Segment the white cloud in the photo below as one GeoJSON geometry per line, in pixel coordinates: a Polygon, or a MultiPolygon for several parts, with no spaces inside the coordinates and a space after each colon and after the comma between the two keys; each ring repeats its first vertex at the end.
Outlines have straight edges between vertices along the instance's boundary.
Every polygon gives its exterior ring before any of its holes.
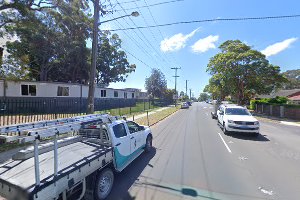
{"type": "Polygon", "coordinates": [[[290,47],[291,44],[298,40],[298,38],[291,38],[287,39],[283,41],[273,44],[267,47],[263,50],[260,52],[262,53],[268,57],[274,55],[275,55],[286,49],[290,47]]]}
{"type": "Polygon", "coordinates": [[[208,37],[200,39],[193,45],[191,47],[193,52],[196,53],[203,53],[209,50],[210,49],[215,49],[216,47],[214,43],[218,41],[219,37],[218,35],[212,36],[214,35],[209,35],[208,37]]]}
{"type": "Polygon", "coordinates": [[[184,35],[181,33],[176,34],[169,38],[166,38],[162,41],[161,42],[160,47],[161,51],[166,52],[178,51],[179,50],[185,47],[186,43],[190,38],[194,36],[194,35],[199,29],[199,28],[186,35],[184,35]]]}

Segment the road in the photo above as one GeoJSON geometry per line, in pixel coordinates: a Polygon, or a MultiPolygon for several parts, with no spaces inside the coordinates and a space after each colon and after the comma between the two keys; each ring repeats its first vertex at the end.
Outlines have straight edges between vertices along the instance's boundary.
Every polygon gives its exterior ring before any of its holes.
{"type": "Polygon", "coordinates": [[[284,125],[272,122],[261,122],[261,135],[257,138],[238,135],[226,136],[217,125],[216,121],[210,118],[211,105],[204,103],[195,103],[188,110],[181,110],[151,128],[154,136],[153,144],[155,148],[152,152],[142,155],[122,172],[116,175],[115,185],[108,199],[119,200],[127,200],[131,199],[140,200],[197,199],[226,200],[241,200],[268,199],[297,200],[300,196],[300,134],[299,127],[284,125]]]}

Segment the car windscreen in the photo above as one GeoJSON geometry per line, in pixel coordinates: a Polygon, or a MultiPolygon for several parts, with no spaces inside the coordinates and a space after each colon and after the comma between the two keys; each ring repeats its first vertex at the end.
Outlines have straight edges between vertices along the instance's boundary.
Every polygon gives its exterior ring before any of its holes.
{"type": "Polygon", "coordinates": [[[226,108],[225,110],[225,114],[230,115],[250,115],[249,111],[247,109],[239,108],[226,108]]]}

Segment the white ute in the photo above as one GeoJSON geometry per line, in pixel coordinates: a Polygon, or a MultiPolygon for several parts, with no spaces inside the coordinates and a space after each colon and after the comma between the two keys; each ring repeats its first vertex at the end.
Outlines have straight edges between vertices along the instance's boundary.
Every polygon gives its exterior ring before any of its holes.
{"type": "Polygon", "coordinates": [[[227,134],[231,132],[252,133],[254,136],[258,136],[260,127],[258,120],[252,116],[250,112],[245,108],[241,106],[233,105],[221,105],[218,110],[217,113],[217,119],[222,128],[224,133],[227,134]]]}
{"type": "Polygon", "coordinates": [[[40,200],[67,199],[105,199],[109,194],[112,188],[114,180],[114,171],[120,172],[144,151],[150,151],[152,147],[152,135],[149,127],[139,125],[134,122],[121,119],[104,114],[98,114],[63,119],[31,123],[0,127],[0,138],[2,142],[18,141],[22,143],[27,142],[33,142],[33,146],[21,151],[14,155],[12,160],[0,165],[0,195],[9,200],[42,199],[40,200]],[[52,142],[43,143],[39,144],[40,140],[52,138],[52,142]],[[66,137],[58,137],[64,135],[65,133],[66,137]],[[69,135],[73,132],[73,136],[69,135]]]}

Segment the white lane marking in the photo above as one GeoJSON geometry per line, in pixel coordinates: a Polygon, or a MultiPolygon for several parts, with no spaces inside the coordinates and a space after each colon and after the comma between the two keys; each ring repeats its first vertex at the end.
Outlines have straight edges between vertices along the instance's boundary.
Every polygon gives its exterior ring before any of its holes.
{"type": "Polygon", "coordinates": [[[239,160],[243,161],[244,160],[248,160],[248,158],[241,156],[240,155],[239,160]]]}
{"type": "Polygon", "coordinates": [[[203,107],[205,109],[208,107],[203,107]]]}
{"type": "Polygon", "coordinates": [[[227,143],[231,144],[234,142],[230,141],[227,143]]]}
{"type": "Polygon", "coordinates": [[[232,153],[230,149],[223,138],[220,133],[218,133],[220,137],[223,142],[229,153],[232,153]]]}
{"type": "Polygon", "coordinates": [[[263,193],[266,194],[270,195],[270,196],[274,194],[272,190],[270,191],[266,190],[262,187],[257,188],[263,193]]]}

